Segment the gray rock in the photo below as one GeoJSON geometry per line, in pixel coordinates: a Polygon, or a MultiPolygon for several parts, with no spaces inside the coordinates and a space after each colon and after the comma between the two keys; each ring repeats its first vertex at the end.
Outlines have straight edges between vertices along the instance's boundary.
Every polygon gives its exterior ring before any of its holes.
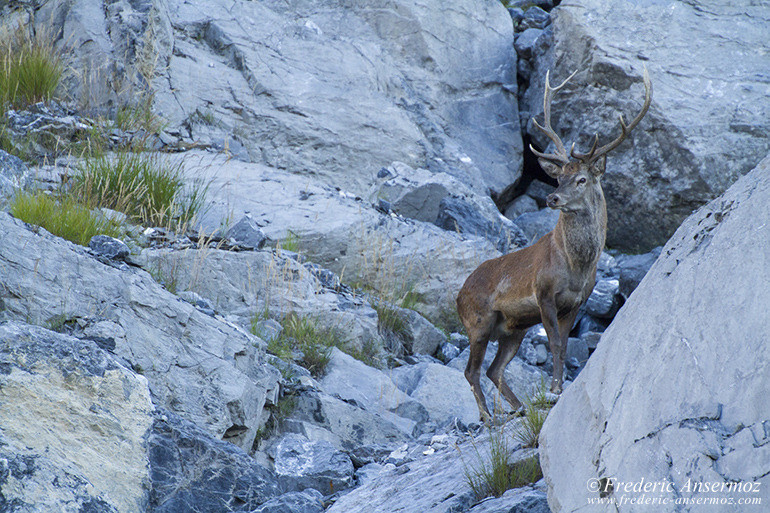
{"type": "Polygon", "coordinates": [[[170,409],[201,426],[217,437],[224,437],[243,448],[251,449],[257,430],[268,420],[264,405],[276,398],[280,373],[265,361],[263,342],[233,325],[205,314],[162,288],[145,272],[131,267],[122,271],[98,261],[83,248],[41,231],[37,234],[5,213],[0,213],[0,231],[6,235],[0,239],[0,266],[4,271],[0,284],[1,320],[14,319],[87,331],[91,330],[113,348],[115,354],[124,359],[147,379],[156,405],[170,409]]]}
{"type": "Polygon", "coordinates": [[[551,22],[549,13],[537,6],[533,6],[525,11],[523,19],[521,23],[521,29],[525,30],[530,28],[543,29],[551,22]]]}
{"type": "Polygon", "coordinates": [[[457,346],[452,344],[449,342],[444,342],[440,347],[437,355],[438,359],[445,363],[450,361],[459,355],[461,351],[457,346]]]}
{"type": "Polygon", "coordinates": [[[183,291],[179,293],[178,292],[178,296],[185,301],[197,307],[201,311],[213,317],[216,313],[208,300],[202,297],[198,294],[194,292],[190,291],[183,291]]]}
{"type": "Polygon", "coordinates": [[[514,45],[518,58],[530,60],[536,53],[535,49],[538,45],[538,40],[543,36],[543,30],[538,28],[528,28],[517,35],[514,45]]]}
{"type": "Polygon", "coordinates": [[[143,91],[141,68],[155,65],[154,110],[187,140],[278,168],[302,170],[303,176],[314,175],[332,186],[344,183],[359,196],[365,193],[379,168],[397,159],[415,167],[430,167],[456,175],[479,191],[502,190],[520,176],[522,146],[518,127],[503,121],[517,118],[516,84],[510,20],[502,4],[478,1],[420,5],[401,0],[393,4],[333,1],[319,11],[316,5],[249,2],[230,3],[217,0],[194,6],[180,0],[137,6],[120,3],[105,10],[79,0],[60,8],[45,4],[37,15],[55,22],[51,30],[65,35],[76,71],[92,72],[87,91],[82,80],[66,80],[65,88],[73,98],[87,98],[92,108],[101,110],[143,91]],[[473,71],[466,66],[468,55],[475,55],[473,71]],[[110,77],[117,76],[125,87],[122,92],[110,77]],[[214,122],[199,122],[204,111],[214,122]]]}
{"type": "Polygon", "coordinates": [[[0,385],[3,406],[0,410],[0,481],[3,485],[0,506],[20,511],[39,511],[42,505],[53,511],[64,511],[75,507],[90,511],[127,513],[145,510],[151,478],[144,439],[153,422],[153,407],[147,381],[120,364],[115,357],[100,349],[93,341],[81,340],[20,322],[0,323],[0,385]]]}
{"type": "Polygon", "coordinates": [[[350,458],[344,453],[336,449],[331,443],[322,440],[312,441],[302,436],[294,434],[287,434],[281,438],[274,449],[275,473],[285,489],[291,491],[301,491],[307,488],[312,488],[326,495],[330,495],[336,492],[350,487],[353,483],[354,468],[350,458]]]}
{"type": "Polygon", "coordinates": [[[21,159],[0,149],[0,206],[8,200],[21,189],[25,189],[31,185],[31,176],[27,167],[21,159]]]}
{"type": "Polygon", "coordinates": [[[525,13],[523,9],[519,7],[509,8],[508,7],[508,11],[514,24],[514,30],[519,31],[520,23],[524,19],[525,13]]]}
{"type": "Polygon", "coordinates": [[[469,342],[468,337],[464,335],[459,333],[451,333],[449,338],[449,342],[456,346],[461,350],[463,350],[469,346],[469,342]]]}
{"type": "MultiPolygon", "coordinates": [[[[549,68],[553,84],[561,81],[576,69],[581,71],[553,103],[554,127],[568,148],[573,141],[584,152],[597,132],[602,145],[619,134],[618,115],[622,113],[627,120],[638,112],[643,98],[642,69],[646,64],[655,89],[650,111],[628,140],[610,154],[603,183],[608,209],[608,246],[625,251],[644,252],[663,243],[693,210],[718,195],[740,176],[751,170],[768,152],[770,136],[766,121],[770,118],[770,106],[765,99],[769,21],[760,6],[712,3],[704,13],[700,5],[678,0],[671,3],[668,10],[651,1],[633,2],[593,0],[562,4],[552,13],[554,41],[551,50],[537,62],[521,107],[539,117],[542,113],[544,78],[549,68]],[[762,50],[736,58],[735,47],[754,47],[762,50]],[[715,79],[726,66],[733,70],[730,76],[715,79]],[[666,71],[671,69],[681,70],[674,75],[666,71]],[[684,46],[692,51],[677,51],[684,46]]],[[[549,141],[530,123],[527,129],[541,148],[549,141]]]]}
{"type": "Polygon", "coordinates": [[[231,511],[251,511],[267,501],[271,501],[281,493],[277,476],[271,471],[259,464],[245,452],[231,443],[216,439],[195,425],[170,412],[161,410],[156,413],[152,428],[147,437],[147,449],[152,485],[149,496],[149,511],[156,513],[173,513],[181,511],[220,512],[231,511]]]}
{"type": "Polygon", "coordinates": [[[627,299],[636,288],[657,259],[661,253],[661,248],[656,248],[648,253],[640,255],[623,256],[618,265],[619,269],[619,291],[622,296],[627,299]]]}
{"type": "MultiPolygon", "coordinates": [[[[686,487],[687,482],[757,482],[757,499],[770,500],[770,461],[767,444],[756,445],[753,432],[763,433],[770,405],[770,395],[765,370],[770,363],[770,348],[765,337],[770,330],[770,318],[764,312],[770,298],[766,284],[770,279],[765,238],[746,235],[762,232],[770,221],[770,158],[766,159],[752,172],[740,179],[724,194],[690,216],[665,245],[660,257],[614,320],[581,375],[563,394],[548,416],[540,436],[540,458],[548,488],[549,503],[556,513],[584,510],[587,498],[599,496],[573,484],[608,476],[621,480],[645,476],[645,482],[671,482],[672,488],[654,494],[662,500],[727,500],[738,498],[734,491],[707,492],[701,487],[686,487]]],[[[618,503],[595,507],[596,511],[636,511],[635,506],[618,503]]],[[[723,507],[724,511],[740,511],[742,507],[723,507]]]]}
{"type": "Polygon", "coordinates": [[[527,188],[526,195],[534,199],[540,208],[546,208],[546,199],[549,194],[553,193],[556,189],[555,187],[539,180],[533,180],[527,188]]]}
{"type": "Polygon", "coordinates": [[[383,471],[384,467],[382,464],[376,463],[369,463],[359,468],[356,472],[356,479],[359,486],[364,485],[372,481],[383,471]]]}
{"type": "Polygon", "coordinates": [[[130,253],[129,247],[122,241],[118,239],[104,235],[96,235],[91,238],[88,245],[92,253],[97,256],[105,258],[109,260],[124,260],[130,253]]]}
{"type": "Polygon", "coordinates": [[[283,425],[287,431],[297,433],[313,440],[327,440],[340,449],[351,450],[359,446],[369,444],[398,444],[410,439],[411,431],[406,434],[405,429],[414,430],[414,421],[393,415],[397,424],[392,423],[381,415],[370,412],[350,403],[323,393],[315,392],[303,392],[296,397],[295,408],[283,425]]]}
{"type": "Polygon", "coordinates": [[[407,402],[413,402],[406,393],[401,391],[386,372],[370,367],[335,348],[331,351],[331,357],[326,369],[326,373],[319,384],[323,391],[362,408],[402,429],[405,434],[411,434],[415,423],[395,413],[398,407],[407,402]]]}
{"type": "Polygon", "coordinates": [[[616,259],[611,255],[604,251],[601,252],[597,267],[597,279],[606,278],[613,278],[618,279],[620,275],[620,268],[616,259]]]}
{"type": "Polygon", "coordinates": [[[588,314],[595,317],[607,319],[612,319],[619,308],[619,280],[612,278],[608,279],[599,279],[596,283],[592,292],[585,304],[585,309],[588,314]]]}
{"type": "Polygon", "coordinates": [[[514,223],[498,214],[496,220],[491,220],[483,216],[468,202],[459,198],[445,197],[441,202],[436,223],[442,229],[479,236],[487,239],[494,243],[497,249],[503,253],[507,253],[513,249],[526,245],[526,236],[514,223]]]}
{"type": "Polygon", "coordinates": [[[601,332],[586,332],[579,337],[585,342],[586,346],[590,351],[594,351],[596,349],[601,338],[601,332]]]}
{"type": "Polygon", "coordinates": [[[587,333],[593,332],[597,333],[601,333],[605,331],[609,323],[609,320],[595,318],[589,315],[584,315],[578,322],[578,330],[577,332],[578,336],[582,336],[587,333]]]}
{"type": "Polygon", "coordinates": [[[287,493],[275,498],[271,499],[250,513],[322,513],[324,509],[323,497],[321,493],[313,489],[307,489],[303,491],[293,492],[287,493]]]}
{"type": "Polygon", "coordinates": [[[520,227],[526,236],[530,244],[537,241],[543,236],[555,228],[557,222],[559,217],[559,211],[548,208],[545,208],[536,212],[529,212],[521,215],[514,220],[515,224],[520,227]]]}
{"type": "Polygon", "coordinates": [[[238,246],[248,249],[259,249],[264,245],[267,239],[264,233],[251,217],[252,216],[245,215],[234,225],[227,231],[226,237],[234,242],[238,246]]]}
{"type": "Polygon", "coordinates": [[[468,510],[468,513],[552,513],[548,506],[546,492],[539,490],[526,487],[508,490],[500,497],[487,499],[468,510]]]}
{"type": "Polygon", "coordinates": [[[405,347],[409,353],[416,355],[423,354],[428,356],[435,354],[440,345],[447,341],[446,335],[432,324],[419,313],[413,310],[407,309],[401,309],[405,319],[405,333],[403,334],[405,347]]]}
{"type": "Polygon", "coordinates": [[[568,340],[566,357],[567,359],[574,358],[577,362],[577,368],[581,368],[584,367],[589,357],[589,349],[586,340],[582,338],[569,337],[568,340]]]}
{"type": "Polygon", "coordinates": [[[478,409],[468,384],[462,372],[450,367],[435,363],[421,363],[416,365],[399,367],[392,370],[391,375],[394,382],[400,389],[425,407],[432,421],[441,424],[457,419],[466,424],[478,422],[478,409]]]}
{"type": "Polygon", "coordinates": [[[538,205],[535,199],[525,194],[518,197],[506,207],[504,214],[507,218],[513,220],[525,213],[538,211],[538,205]]]}

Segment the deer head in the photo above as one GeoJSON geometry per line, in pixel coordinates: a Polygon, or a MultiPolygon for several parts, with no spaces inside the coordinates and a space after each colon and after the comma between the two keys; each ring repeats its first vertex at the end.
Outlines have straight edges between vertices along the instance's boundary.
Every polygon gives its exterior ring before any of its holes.
{"type": "Polygon", "coordinates": [[[575,71],[557,87],[550,87],[550,70],[546,75],[544,99],[544,125],[540,125],[533,117],[533,124],[552,141],[556,152],[547,154],[538,151],[530,145],[530,149],[536,155],[543,170],[550,176],[558,180],[559,185],[556,191],[546,199],[549,207],[566,211],[582,209],[590,198],[588,191],[595,190],[601,191],[599,181],[606,169],[606,155],[622,143],[645,115],[650,105],[652,96],[652,86],[645,66],[643,78],[645,89],[645,99],[641,110],[628,126],[622,114],[619,116],[621,133],[617,138],[605,145],[598,147],[598,134],[595,135],[591,149],[586,153],[577,152],[573,142],[569,155],[561,140],[551,126],[550,112],[553,95],[564,87],[577,72],[575,71]]]}

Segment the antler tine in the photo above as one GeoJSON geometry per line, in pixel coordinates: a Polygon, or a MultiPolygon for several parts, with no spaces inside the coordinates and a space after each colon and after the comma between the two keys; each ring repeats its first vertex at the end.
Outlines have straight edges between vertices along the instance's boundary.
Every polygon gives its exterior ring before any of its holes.
{"type": "Polygon", "coordinates": [[[646,66],[644,68],[643,80],[645,88],[645,99],[641,110],[630,124],[626,125],[622,113],[619,117],[621,128],[621,134],[618,138],[596,150],[594,146],[589,154],[573,154],[573,157],[589,161],[594,161],[611,151],[623,142],[630,132],[635,128],[645,115],[650,107],[652,96],[652,86],[646,66]]]}
{"type": "Polygon", "coordinates": [[[556,147],[556,154],[546,154],[538,151],[530,144],[530,148],[535,155],[541,158],[565,164],[569,162],[569,157],[565,148],[561,140],[551,126],[550,113],[551,102],[553,95],[564,87],[567,83],[577,73],[577,69],[558,86],[553,89],[550,85],[550,69],[546,75],[544,98],[544,126],[540,125],[534,117],[532,120],[534,125],[540,130],[553,142],[556,147]]]}
{"type": "MultiPolygon", "coordinates": [[[[590,150],[587,154],[580,153],[575,151],[575,143],[573,143],[572,148],[570,153],[572,157],[584,161],[590,161],[593,157],[598,145],[598,133],[596,133],[594,139],[592,146],[590,150]]],[[[620,123],[623,123],[622,119],[620,123]]]]}

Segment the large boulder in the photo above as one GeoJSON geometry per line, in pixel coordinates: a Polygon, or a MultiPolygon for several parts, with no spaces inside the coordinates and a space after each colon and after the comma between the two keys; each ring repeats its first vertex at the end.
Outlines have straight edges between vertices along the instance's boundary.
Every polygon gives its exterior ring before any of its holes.
{"type": "Polygon", "coordinates": [[[148,380],[127,367],[116,357],[98,346],[96,341],[80,339],[16,321],[0,323],[0,458],[0,509],[7,511],[82,511],[105,513],[145,511],[155,513],[190,511],[224,512],[250,511],[281,493],[277,477],[235,445],[215,438],[203,429],[166,410],[153,406],[148,380]]]}
{"type": "Polygon", "coordinates": [[[79,0],[42,6],[36,19],[54,21],[51,29],[69,49],[73,63],[88,79],[67,82],[70,95],[103,112],[115,102],[149,90],[154,91],[154,109],[168,121],[169,131],[191,142],[234,152],[238,157],[322,178],[326,183],[344,184],[362,195],[380,168],[398,159],[410,165],[451,173],[481,192],[502,190],[520,176],[522,143],[516,120],[518,116],[511,16],[499,2],[450,0],[439,4],[398,0],[386,4],[370,1],[294,2],[211,1],[192,4],[182,0],[104,3],[79,0]]]}
{"type": "Polygon", "coordinates": [[[15,321],[0,324],[0,462],[0,510],[37,511],[45,505],[46,510],[61,511],[76,506],[84,510],[127,513],[144,510],[147,504],[150,473],[144,439],[153,422],[153,407],[147,380],[122,366],[92,341],[84,341],[15,321]]]}
{"type": "Polygon", "coordinates": [[[319,383],[324,392],[360,407],[401,429],[406,434],[410,436],[415,425],[415,421],[399,414],[410,402],[414,402],[410,397],[396,386],[389,375],[384,371],[370,367],[335,348],[331,352],[325,375],[319,383]]]}
{"type": "MultiPolygon", "coordinates": [[[[749,172],[770,150],[770,105],[766,100],[770,47],[767,36],[770,26],[764,7],[757,4],[710,1],[705,4],[676,0],[664,4],[655,1],[579,0],[563,3],[553,11],[553,40],[549,51],[538,59],[523,104],[530,116],[541,116],[545,72],[550,68],[552,83],[558,83],[575,70],[579,70],[569,86],[554,99],[551,122],[566,144],[575,140],[583,152],[596,132],[602,144],[619,135],[618,114],[622,113],[627,121],[638,112],[643,98],[642,69],[646,64],[654,87],[653,103],[646,117],[623,144],[610,154],[603,182],[608,205],[608,245],[618,249],[647,251],[664,242],[693,210],[720,194],[741,175],[749,172]],[[747,53],[743,48],[757,49],[747,53]]],[[[546,147],[549,141],[530,122],[527,129],[540,147],[546,147]]]]}
{"type": "MultiPolygon", "coordinates": [[[[567,388],[548,417],[540,437],[541,461],[549,489],[549,504],[555,513],[583,511],[589,499],[599,499],[599,487],[606,497],[620,499],[625,488],[617,483],[664,483],[649,498],[662,500],[659,511],[676,511],[675,500],[718,500],[722,511],[750,511],[750,506],[739,506],[739,499],[761,499],[762,505],[770,499],[770,437],[767,431],[770,391],[766,377],[770,362],[770,345],[766,344],[770,326],[766,305],[770,304],[767,229],[770,218],[770,158],[764,159],[757,168],[734,184],[727,192],[690,216],[663,248],[662,254],[615,318],[580,376],[567,388]],[[737,491],[729,485],[741,484],[746,491],[737,491]]],[[[592,511],[640,511],[632,504],[613,501],[593,506],[592,511]]]]}
{"type": "Polygon", "coordinates": [[[156,403],[209,430],[214,436],[226,438],[247,450],[251,448],[257,431],[269,418],[264,406],[276,398],[280,373],[265,361],[264,342],[232,324],[206,314],[165,290],[146,272],[120,264],[100,261],[85,249],[39,229],[35,230],[5,213],[0,215],[0,296],[0,320],[15,319],[53,327],[97,340],[104,347],[125,360],[134,369],[146,377],[156,403]]]}

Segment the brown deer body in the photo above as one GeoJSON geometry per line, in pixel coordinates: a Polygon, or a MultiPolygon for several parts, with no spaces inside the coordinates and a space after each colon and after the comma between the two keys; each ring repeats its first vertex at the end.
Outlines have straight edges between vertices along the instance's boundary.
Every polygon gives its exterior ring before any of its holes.
{"type": "Polygon", "coordinates": [[[465,372],[477,402],[482,420],[490,418],[480,383],[481,367],[489,340],[498,340],[498,352],[486,373],[506,399],[516,410],[522,405],[504,380],[504,369],[517,352],[528,328],[542,322],[547,335],[554,363],[551,391],[560,394],[563,382],[563,368],[568,336],[580,307],[588,298],[594,288],[597,263],[605,243],[607,223],[606,205],[600,181],[605,169],[607,153],[619,145],[644,116],[651,102],[652,88],[645,68],[645,100],[641,111],[628,126],[620,117],[622,135],[608,144],[597,149],[598,135],[589,153],[581,154],[571,150],[572,161],[563,144],[550,125],[550,106],[552,95],[563,87],[574,74],[556,88],[551,88],[547,74],[544,101],[545,127],[535,123],[554,143],[557,152],[550,154],[541,153],[532,148],[545,172],[558,180],[558,187],[547,199],[548,206],[561,211],[556,227],[531,246],[483,263],[468,277],[457,297],[458,314],[466,329],[470,343],[470,355],[465,372]]]}

